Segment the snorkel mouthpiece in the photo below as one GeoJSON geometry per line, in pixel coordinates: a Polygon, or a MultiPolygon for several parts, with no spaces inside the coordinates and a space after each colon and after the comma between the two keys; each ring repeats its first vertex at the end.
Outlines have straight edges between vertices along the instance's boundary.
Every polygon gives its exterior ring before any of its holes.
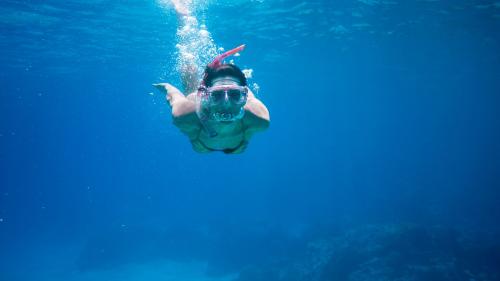
{"type": "Polygon", "coordinates": [[[210,119],[219,122],[232,122],[243,118],[245,112],[243,107],[241,107],[238,113],[239,114],[225,113],[215,112],[211,114],[210,119]]]}
{"type": "Polygon", "coordinates": [[[224,53],[219,55],[209,64],[208,63],[208,67],[213,68],[215,68],[221,65],[221,62],[226,58],[238,52],[243,50],[245,48],[245,44],[244,44],[225,52],[224,53]]]}

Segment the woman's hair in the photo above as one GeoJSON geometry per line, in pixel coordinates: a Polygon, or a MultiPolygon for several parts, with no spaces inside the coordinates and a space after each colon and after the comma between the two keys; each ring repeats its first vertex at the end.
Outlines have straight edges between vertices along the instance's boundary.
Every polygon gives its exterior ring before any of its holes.
{"type": "Polygon", "coordinates": [[[223,64],[215,68],[209,67],[205,68],[205,73],[203,78],[203,82],[206,87],[211,87],[213,80],[220,77],[229,76],[234,77],[239,80],[241,86],[247,86],[247,80],[243,72],[238,67],[233,64],[223,64]]]}

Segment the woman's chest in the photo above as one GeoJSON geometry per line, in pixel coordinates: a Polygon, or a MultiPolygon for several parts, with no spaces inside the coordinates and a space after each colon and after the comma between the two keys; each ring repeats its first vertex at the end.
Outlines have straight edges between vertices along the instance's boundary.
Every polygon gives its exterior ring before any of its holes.
{"type": "Polygon", "coordinates": [[[199,139],[208,147],[214,149],[222,149],[233,148],[239,145],[243,141],[244,137],[244,131],[241,122],[238,124],[230,124],[230,126],[219,125],[217,126],[213,126],[213,128],[217,134],[215,137],[210,137],[208,133],[203,129],[199,135],[199,139]]]}

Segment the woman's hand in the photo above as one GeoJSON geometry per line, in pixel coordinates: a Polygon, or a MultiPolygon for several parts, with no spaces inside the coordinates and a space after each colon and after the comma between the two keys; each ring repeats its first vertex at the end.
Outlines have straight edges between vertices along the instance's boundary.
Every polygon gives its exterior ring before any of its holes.
{"type": "Polygon", "coordinates": [[[174,92],[180,92],[177,88],[168,83],[157,83],[155,84],[151,84],[155,87],[162,92],[166,94],[174,92]]]}

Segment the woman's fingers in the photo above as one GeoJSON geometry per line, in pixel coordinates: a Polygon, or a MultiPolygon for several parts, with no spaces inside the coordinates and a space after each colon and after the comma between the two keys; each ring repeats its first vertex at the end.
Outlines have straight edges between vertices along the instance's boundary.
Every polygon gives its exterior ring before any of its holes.
{"type": "Polygon", "coordinates": [[[151,84],[155,87],[161,91],[163,91],[167,92],[171,86],[170,84],[166,83],[154,83],[156,84],[151,84]]]}

